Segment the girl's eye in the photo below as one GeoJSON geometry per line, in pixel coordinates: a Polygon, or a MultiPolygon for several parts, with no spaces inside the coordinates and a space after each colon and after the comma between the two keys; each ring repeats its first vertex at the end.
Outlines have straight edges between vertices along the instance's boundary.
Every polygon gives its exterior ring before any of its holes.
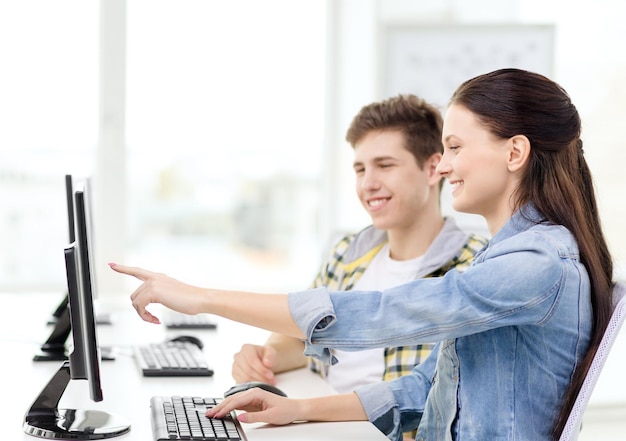
{"type": "Polygon", "coordinates": [[[454,151],[460,148],[460,146],[452,145],[454,146],[450,146],[448,149],[452,151],[454,151]]]}

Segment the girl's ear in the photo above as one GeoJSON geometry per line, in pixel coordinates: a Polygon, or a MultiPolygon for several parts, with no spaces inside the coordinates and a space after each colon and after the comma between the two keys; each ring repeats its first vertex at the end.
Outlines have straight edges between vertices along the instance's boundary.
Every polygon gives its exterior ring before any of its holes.
{"type": "Polygon", "coordinates": [[[529,161],[531,150],[530,142],[526,136],[522,135],[515,135],[509,139],[510,147],[508,161],[508,169],[512,172],[516,172],[524,168],[529,161]]]}

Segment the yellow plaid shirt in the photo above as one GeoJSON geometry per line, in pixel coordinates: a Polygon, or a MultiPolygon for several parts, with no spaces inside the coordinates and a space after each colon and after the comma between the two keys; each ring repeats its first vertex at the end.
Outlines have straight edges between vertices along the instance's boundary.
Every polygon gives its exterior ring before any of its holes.
{"type": "MultiPolygon", "coordinates": [[[[357,238],[362,232],[343,237],[332,250],[329,258],[321,268],[313,283],[312,288],[324,286],[333,291],[350,291],[364,272],[374,257],[387,242],[386,235],[380,236],[378,240],[356,258],[349,261],[345,261],[346,254],[357,238]]],[[[384,367],[383,381],[391,380],[410,373],[414,367],[429,355],[435,343],[417,345],[385,348],[384,355],[384,367]]],[[[441,276],[451,269],[462,270],[469,266],[474,256],[486,243],[486,239],[477,235],[470,235],[467,241],[458,251],[454,257],[438,269],[424,277],[437,277],[441,276]]],[[[310,358],[309,365],[312,370],[325,376],[327,372],[327,367],[317,360],[310,358]]],[[[369,227],[362,231],[374,229],[369,227]]]]}

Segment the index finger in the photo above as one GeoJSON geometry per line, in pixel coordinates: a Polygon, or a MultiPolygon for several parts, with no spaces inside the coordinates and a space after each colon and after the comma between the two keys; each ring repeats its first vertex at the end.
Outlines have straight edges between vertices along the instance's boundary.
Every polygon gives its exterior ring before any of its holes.
{"type": "Polygon", "coordinates": [[[206,410],[206,416],[210,418],[223,418],[232,411],[248,404],[250,400],[244,398],[246,397],[246,393],[251,391],[245,391],[225,398],[215,406],[211,408],[206,410]],[[242,396],[244,399],[242,400],[242,396]]]}
{"type": "Polygon", "coordinates": [[[128,275],[133,276],[142,281],[144,281],[154,274],[153,272],[137,267],[133,267],[129,266],[121,265],[114,263],[109,263],[110,268],[119,273],[122,273],[128,275]]]}

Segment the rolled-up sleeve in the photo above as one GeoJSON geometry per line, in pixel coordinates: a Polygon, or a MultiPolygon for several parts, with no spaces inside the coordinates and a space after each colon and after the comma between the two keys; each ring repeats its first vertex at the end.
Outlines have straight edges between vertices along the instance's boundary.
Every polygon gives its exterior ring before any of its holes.
{"type": "Polygon", "coordinates": [[[420,364],[414,367],[412,374],[401,377],[392,381],[375,383],[359,387],[355,391],[370,421],[380,430],[392,440],[401,440],[404,433],[415,429],[419,425],[435,373],[439,344],[434,348],[429,357],[420,364]]]}
{"type": "Polygon", "coordinates": [[[388,382],[379,382],[359,387],[355,391],[367,415],[368,419],[372,423],[391,440],[398,440],[402,439],[402,433],[400,421],[400,414],[397,409],[397,402],[388,382]]]}
{"type": "Polygon", "coordinates": [[[335,323],[336,317],[330,297],[325,287],[321,287],[310,290],[291,293],[288,296],[288,302],[290,311],[294,320],[298,325],[303,333],[306,337],[305,344],[305,355],[313,357],[329,364],[336,362],[331,353],[329,348],[314,346],[309,343],[312,340],[314,331],[327,328],[335,323]]]}

